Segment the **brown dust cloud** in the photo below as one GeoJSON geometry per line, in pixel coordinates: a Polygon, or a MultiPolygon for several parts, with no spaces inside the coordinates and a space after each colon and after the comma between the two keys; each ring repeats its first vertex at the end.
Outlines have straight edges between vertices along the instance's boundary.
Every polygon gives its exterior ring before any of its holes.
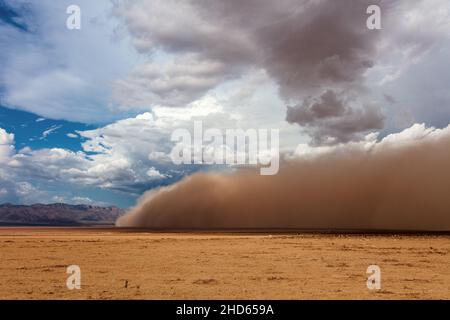
{"type": "Polygon", "coordinates": [[[296,154],[285,158],[277,175],[261,176],[258,170],[242,169],[229,173],[196,173],[171,186],[149,191],[142,196],[137,205],[115,223],[118,227],[187,229],[270,228],[324,229],[329,230],[347,229],[368,230],[416,230],[439,231],[450,230],[450,126],[443,129],[426,128],[422,125],[417,124],[402,132],[385,137],[380,141],[373,137],[360,142],[353,142],[331,147],[308,147],[304,150],[298,148],[296,154]]]}

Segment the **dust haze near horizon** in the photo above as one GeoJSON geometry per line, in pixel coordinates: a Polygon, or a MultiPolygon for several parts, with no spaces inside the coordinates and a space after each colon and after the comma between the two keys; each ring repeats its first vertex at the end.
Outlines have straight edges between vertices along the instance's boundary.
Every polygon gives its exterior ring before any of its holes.
{"type": "Polygon", "coordinates": [[[256,170],[239,170],[233,173],[197,173],[171,186],[148,192],[140,200],[136,207],[116,222],[119,227],[178,228],[286,228],[426,230],[450,230],[450,198],[447,193],[450,182],[450,126],[444,129],[427,128],[423,125],[416,124],[400,133],[388,136],[379,142],[374,135],[368,135],[364,141],[344,144],[332,147],[319,147],[299,146],[296,154],[282,164],[279,174],[274,176],[260,176],[256,170]]]}

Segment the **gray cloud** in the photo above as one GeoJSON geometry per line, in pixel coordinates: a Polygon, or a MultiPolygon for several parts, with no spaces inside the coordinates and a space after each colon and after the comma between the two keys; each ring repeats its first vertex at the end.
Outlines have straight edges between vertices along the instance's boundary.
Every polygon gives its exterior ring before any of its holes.
{"type": "Polygon", "coordinates": [[[300,124],[304,124],[321,119],[341,116],[345,113],[346,109],[342,101],[339,100],[335,92],[331,90],[328,90],[322,94],[319,100],[309,104],[308,101],[304,101],[304,104],[300,107],[288,107],[287,118],[287,122],[296,122],[300,124]]]}
{"type": "MultiPolygon", "coordinates": [[[[247,0],[243,1],[189,1],[181,3],[177,1],[154,2],[124,1],[117,5],[115,13],[123,18],[137,48],[141,52],[151,53],[158,49],[177,55],[195,55],[199,61],[206,61],[224,67],[215,69],[213,77],[205,80],[202,74],[196,79],[204,86],[192,86],[190,82],[180,82],[177,77],[157,75],[165,81],[162,89],[154,87],[154,74],[140,77],[139,82],[145,84],[145,90],[138,91],[150,93],[149,100],[158,102],[160,95],[168,98],[167,104],[186,103],[197,98],[225,79],[238,75],[250,68],[264,68],[279,86],[280,95],[286,100],[298,102],[310,96],[320,95],[324,88],[342,91],[341,95],[350,90],[360,90],[364,72],[373,66],[378,33],[369,31],[366,27],[366,8],[375,1],[346,1],[337,3],[333,1],[285,1],[276,3],[268,0],[258,1],[247,0]],[[177,21],[175,28],[173,21],[177,21]]],[[[339,141],[353,138],[352,131],[356,134],[381,126],[368,123],[364,125],[352,124],[352,121],[365,121],[377,112],[352,111],[347,105],[339,121],[327,132],[339,141]]],[[[320,127],[322,122],[309,123],[304,116],[300,124],[304,127],[311,128],[314,135],[318,136],[324,132],[320,127]]],[[[336,104],[323,105],[331,113],[336,113],[340,110],[331,110],[336,104]]],[[[182,61],[176,67],[182,70],[191,63],[182,61]]],[[[287,115],[291,122],[296,122],[294,117],[287,115]]],[[[189,79],[190,73],[184,72],[189,79]]]]}
{"type": "MultiPolygon", "coordinates": [[[[316,1],[300,0],[271,1],[267,0],[193,1],[118,1],[114,13],[123,20],[139,52],[153,56],[159,49],[173,56],[194,55],[201,61],[213,61],[226,67],[216,72],[214,76],[218,81],[209,81],[207,86],[184,87],[180,91],[183,103],[195,99],[227,79],[237,77],[251,69],[265,69],[279,87],[279,93],[288,105],[307,108],[310,98],[320,100],[322,94],[328,90],[338,92],[341,100],[353,99],[354,103],[345,106],[346,110],[330,130],[329,122],[317,121],[315,116],[310,123],[303,116],[301,122],[296,122],[294,117],[287,115],[292,123],[297,123],[314,137],[316,142],[329,140],[328,134],[337,142],[341,141],[359,139],[365,131],[383,127],[382,107],[386,100],[374,101],[371,95],[376,86],[367,80],[367,74],[375,69],[384,73],[384,81],[392,81],[408,68],[408,63],[414,63],[430,50],[446,31],[448,11],[444,0],[425,1],[343,0],[338,2],[329,0],[316,1]],[[381,5],[383,30],[370,30],[366,28],[367,7],[374,4],[381,5]],[[433,14],[435,18],[421,17],[420,13],[431,8],[436,8],[433,14]],[[359,94],[358,101],[353,98],[359,94]]],[[[176,87],[177,78],[165,77],[167,88],[176,87]]],[[[168,100],[176,99],[170,90],[168,100]]],[[[149,91],[159,93],[151,85],[149,91]]],[[[336,114],[340,110],[328,111],[336,114]]]]}
{"type": "Polygon", "coordinates": [[[194,55],[184,55],[166,64],[149,62],[136,68],[128,77],[116,81],[114,93],[115,99],[123,108],[128,108],[128,106],[151,107],[158,105],[177,107],[183,106],[203,96],[205,92],[221,83],[226,77],[226,67],[222,62],[200,59],[194,55]]]}
{"type": "MultiPolygon", "coordinates": [[[[360,79],[363,73],[374,64],[374,56],[376,41],[379,35],[375,32],[369,31],[366,27],[366,9],[369,4],[379,3],[379,1],[330,1],[304,1],[300,7],[298,1],[287,4],[285,8],[286,12],[296,12],[292,8],[302,8],[287,19],[281,19],[273,25],[258,29],[258,41],[261,48],[265,52],[264,59],[264,64],[266,68],[278,81],[282,95],[288,98],[296,97],[315,92],[326,86],[336,87],[347,86],[353,84],[360,79]]],[[[271,19],[269,14],[266,19],[271,19]]]]}
{"type": "Polygon", "coordinates": [[[384,118],[378,108],[366,105],[362,107],[358,105],[354,107],[350,106],[353,102],[351,100],[345,101],[340,98],[333,90],[327,90],[318,98],[304,100],[302,104],[292,107],[288,106],[287,111],[286,120],[290,123],[296,123],[308,129],[313,138],[313,143],[317,144],[342,142],[346,142],[356,138],[362,138],[363,133],[369,131],[382,129],[384,118]]]}

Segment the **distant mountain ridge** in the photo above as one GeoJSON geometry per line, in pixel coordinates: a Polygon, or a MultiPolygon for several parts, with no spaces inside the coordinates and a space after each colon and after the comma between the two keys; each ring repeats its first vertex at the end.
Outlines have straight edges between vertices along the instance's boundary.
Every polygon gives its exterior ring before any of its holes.
{"type": "Polygon", "coordinates": [[[6,226],[10,225],[27,226],[71,226],[94,225],[112,225],[120,215],[124,214],[126,210],[115,207],[104,207],[88,205],[72,205],[63,203],[45,204],[21,205],[17,205],[6,203],[0,205],[0,225],[6,226]]]}

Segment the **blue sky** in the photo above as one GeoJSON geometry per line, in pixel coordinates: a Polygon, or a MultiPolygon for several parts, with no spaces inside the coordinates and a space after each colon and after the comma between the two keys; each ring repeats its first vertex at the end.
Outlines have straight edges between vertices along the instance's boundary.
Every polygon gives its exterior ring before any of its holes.
{"type": "Polygon", "coordinates": [[[97,128],[97,125],[59,120],[47,119],[35,114],[19,110],[15,110],[0,106],[0,126],[9,132],[14,132],[15,136],[15,146],[17,150],[27,146],[33,149],[52,148],[52,147],[65,148],[74,151],[78,151],[82,150],[81,145],[82,140],[76,132],[77,130],[88,130],[97,128]]]}
{"type": "Polygon", "coordinates": [[[223,167],[175,166],[169,158],[174,144],[169,137],[178,128],[192,129],[194,120],[200,120],[207,126],[224,130],[228,128],[279,128],[282,154],[294,153],[299,145],[308,144],[314,147],[363,141],[368,133],[380,132],[379,138],[419,123],[439,127],[447,126],[450,118],[449,68],[450,44],[450,6],[446,0],[414,1],[396,0],[383,8],[383,29],[373,32],[365,28],[365,1],[337,6],[331,0],[311,5],[304,1],[287,0],[280,4],[262,0],[258,9],[245,1],[222,4],[213,0],[209,7],[181,1],[123,0],[114,1],[62,0],[56,1],[0,0],[0,203],[68,202],[130,207],[146,191],[169,185],[198,170],[223,170],[223,167]],[[81,30],[70,30],[66,27],[67,7],[76,3],[81,9],[81,30]]]}

